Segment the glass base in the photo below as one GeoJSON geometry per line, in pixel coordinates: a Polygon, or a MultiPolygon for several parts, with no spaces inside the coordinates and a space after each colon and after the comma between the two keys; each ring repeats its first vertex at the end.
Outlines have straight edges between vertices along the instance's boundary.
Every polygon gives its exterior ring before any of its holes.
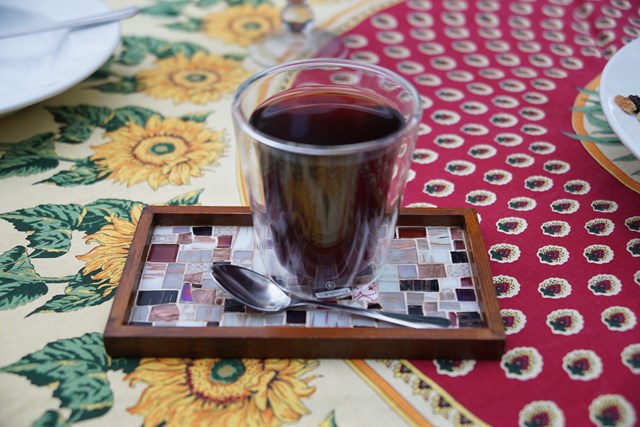
{"type": "Polygon", "coordinates": [[[267,37],[257,44],[251,46],[249,50],[250,57],[258,64],[262,66],[268,67],[286,62],[315,57],[338,58],[344,58],[346,55],[346,48],[339,37],[330,32],[318,29],[315,29],[307,33],[299,34],[287,32],[281,32],[275,33],[267,37]]]}

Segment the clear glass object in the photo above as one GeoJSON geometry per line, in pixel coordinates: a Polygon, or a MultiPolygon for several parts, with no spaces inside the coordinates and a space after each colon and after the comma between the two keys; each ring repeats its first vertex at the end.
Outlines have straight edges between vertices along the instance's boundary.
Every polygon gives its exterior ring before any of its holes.
{"type": "Polygon", "coordinates": [[[283,30],[272,33],[250,47],[249,52],[252,59],[261,66],[270,67],[281,63],[309,58],[314,56],[319,57],[341,58],[346,55],[346,48],[339,37],[329,31],[320,29],[315,26],[313,10],[308,4],[306,0],[288,0],[280,15],[283,30]]]}
{"type": "Polygon", "coordinates": [[[251,209],[262,265],[257,268],[291,290],[318,299],[332,299],[352,295],[356,287],[374,282],[386,260],[394,233],[422,111],[419,95],[411,84],[395,73],[381,67],[340,59],[310,59],[281,65],[267,69],[251,77],[239,87],[232,104],[237,144],[246,192],[251,209]],[[346,141],[336,145],[333,141],[299,142],[270,135],[259,131],[252,117],[257,110],[263,111],[265,105],[274,105],[274,101],[293,99],[304,108],[312,106],[316,114],[324,115],[332,105],[319,104],[325,94],[335,100],[362,100],[374,109],[395,112],[399,125],[382,137],[349,143],[357,126],[343,125],[336,134],[346,141]]]}

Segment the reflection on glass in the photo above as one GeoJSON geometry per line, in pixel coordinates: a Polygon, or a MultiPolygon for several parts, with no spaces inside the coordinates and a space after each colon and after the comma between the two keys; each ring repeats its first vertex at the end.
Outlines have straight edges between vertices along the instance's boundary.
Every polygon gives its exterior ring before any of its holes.
{"type": "Polygon", "coordinates": [[[312,57],[336,57],[340,58],[345,56],[346,50],[341,40],[333,33],[315,27],[313,10],[308,4],[306,0],[288,0],[281,13],[282,30],[269,35],[250,48],[250,55],[255,62],[266,67],[290,61],[312,57]]]}

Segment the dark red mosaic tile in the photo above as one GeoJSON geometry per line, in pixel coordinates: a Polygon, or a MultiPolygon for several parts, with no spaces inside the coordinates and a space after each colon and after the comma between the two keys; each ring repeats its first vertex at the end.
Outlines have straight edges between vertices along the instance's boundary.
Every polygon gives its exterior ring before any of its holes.
{"type": "Polygon", "coordinates": [[[180,245],[176,244],[152,244],[150,248],[147,261],[152,262],[175,262],[176,260],[180,245]]]}

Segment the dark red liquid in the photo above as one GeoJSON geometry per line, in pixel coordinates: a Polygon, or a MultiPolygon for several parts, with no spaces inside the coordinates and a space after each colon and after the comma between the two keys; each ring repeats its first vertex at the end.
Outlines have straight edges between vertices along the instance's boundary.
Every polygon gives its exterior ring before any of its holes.
{"type": "MultiPolygon", "coordinates": [[[[388,204],[395,162],[398,158],[399,143],[381,143],[358,153],[334,156],[298,154],[262,145],[259,154],[266,211],[264,221],[271,230],[275,251],[281,264],[297,277],[301,284],[308,285],[315,291],[330,290],[332,286],[340,287],[349,285],[358,273],[367,268],[373,257],[380,237],[380,229],[395,212],[388,204]]],[[[250,118],[250,123],[259,131],[281,140],[320,146],[333,146],[379,140],[398,131],[405,124],[402,115],[395,109],[375,99],[344,93],[291,91],[285,92],[258,108],[250,118]]]]}
{"type": "Polygon", "coordinates": [[[376,140],[396,132],[404,123],[403,117],[397,110],[374,99],[345,93],[301,92],[297,95],[288,95],[277,97],[255,111],[250,118],[250,123],[258,130],[270,136],[281,140],[314,145],[343,145],[376,140]]]}

